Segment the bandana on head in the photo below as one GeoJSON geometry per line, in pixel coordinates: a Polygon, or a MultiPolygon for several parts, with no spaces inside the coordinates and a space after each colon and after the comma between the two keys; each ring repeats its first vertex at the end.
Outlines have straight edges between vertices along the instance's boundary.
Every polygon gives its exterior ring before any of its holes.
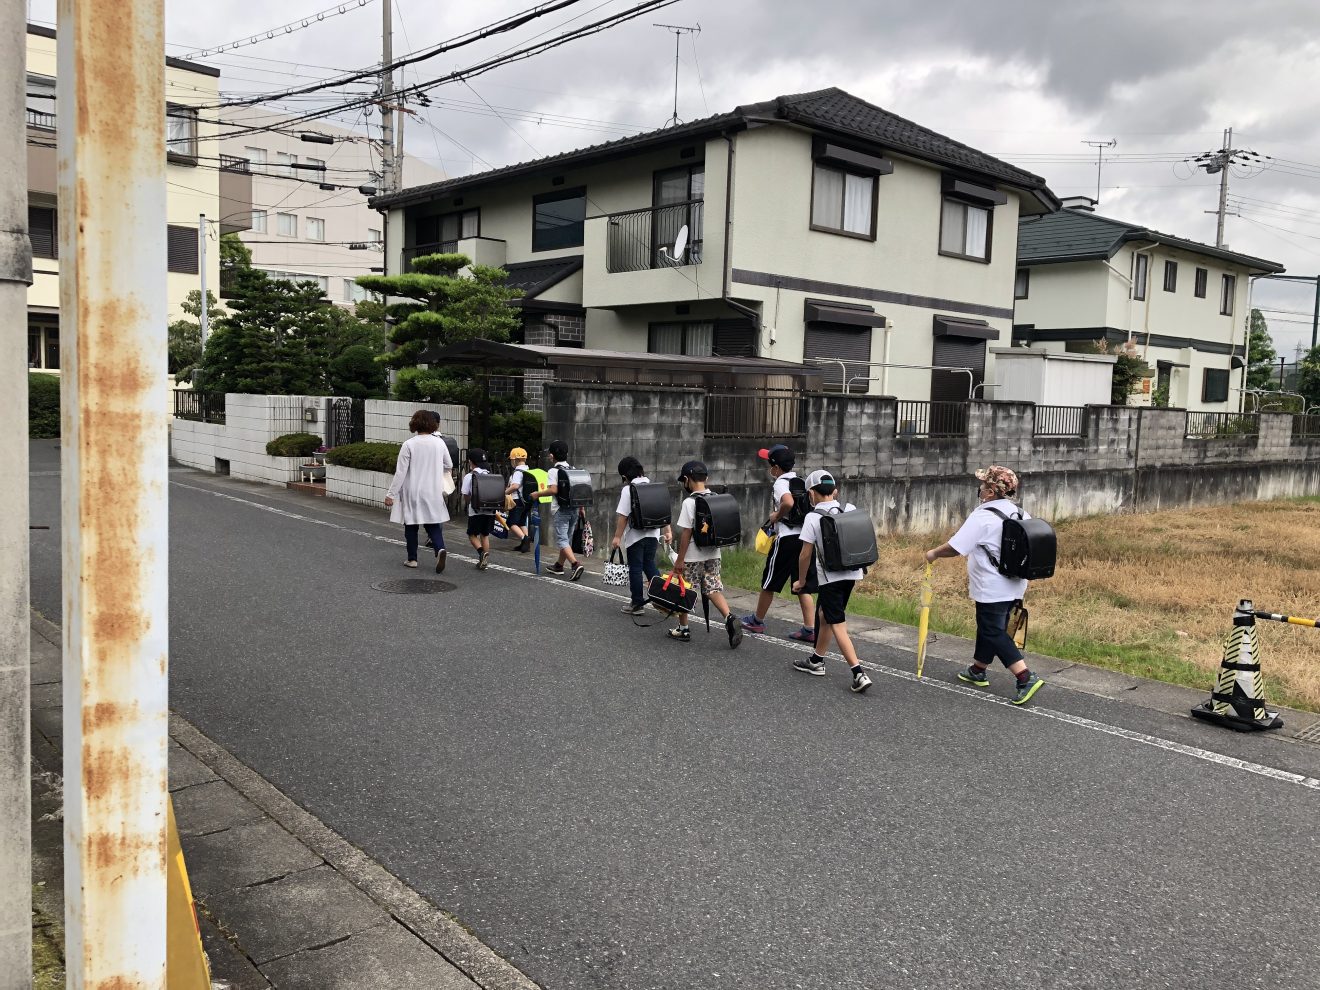
{"type": "Polygon", "coordinates": [[[997,498],[1006,498],[1016,493],[1018,486],[1018,477],[1013,471],[1005,467],[997,465],[992,465],[987,468],[975,471],[976,478],[992,491],[997,498]]]}

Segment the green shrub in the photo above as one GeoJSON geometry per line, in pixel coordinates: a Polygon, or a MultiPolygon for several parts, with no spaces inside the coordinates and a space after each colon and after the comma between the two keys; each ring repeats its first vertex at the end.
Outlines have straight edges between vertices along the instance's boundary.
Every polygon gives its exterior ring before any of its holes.
{"type": "Polygon", "coordinates": [[[318,435],[307,433],[293,433],[280,436],[268,442],[265,449],[267,454],[273,456],[290,456],[307,457],[314,453],[322,444],[322,438],[318,435]]]}
{"type": "Polygon", "coordinates": [[[392,474],[395,470],[401,444],[374,442],[363,442],[338,446],[328,451],[326,459],[329,464],[358,469],[392,474]]]}
{"type": "Polygon", "coordinates": [[[522,447],[528,451],[530,465],[536,463],[540,452],[543,423],[543,417],[538,413],[527,411],[518,411],[491,416],[487,432],[487,447],[490,452],[503,453],[515,447],[522,447]]]}
{"type": "Polygon", "coordinates": [[[60,380],[58,376],[42,374],[29,374],[29,437],[35,439],[59,438],[60,434],[60,380]]]}

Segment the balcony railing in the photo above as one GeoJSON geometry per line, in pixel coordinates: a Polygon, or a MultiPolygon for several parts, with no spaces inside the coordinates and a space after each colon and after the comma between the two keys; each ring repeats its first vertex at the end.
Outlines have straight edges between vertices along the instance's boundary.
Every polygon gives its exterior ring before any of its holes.
{"type": "Polygon", "coordinates": [[[404,248],[401,253],[402,267],[405,272],[410,270],[413,260],[418,257],[435,254],[450,254],[458,252],[458,240],[450,240],[416,245],[404,248]]]}
{"type": "Polygon", "coordinates": [[[965,437],[968,432],[970,402],[932,401],[918,401],[902,400],[897,403],[896,436],[907,439],[930,438],[965,437]]]}
{"type": "Polygon", "coordinates": [[[25,121],[28,126],[49,130],[55,130],[57,118],[55,114],[27,108],[25,111],[25,121]]]}
{"type": "Polygon", "coordinates": [[[695,200],[682,203],[615,214],[608,216],[608,243],[607,270],[611,273],[629,272],[702,263],[703,227],[703,200],[695,200]],[[676,240],[685,226],[688,234],[682,258],[672,257],[676,240]]]}
{"type": "Polygon", "coordinates": [[[1187,439],[1227,439],[1259,436],[1260,415],[1253,413],[1242,414],[1223,412],[1188,412],[1186,418],[1186,428],[1185,435],[1187,439]]]}
{"type": "Polygon", "coordinates": [[[225,393],[205,394],[186,389],[176,389],[173,394],[175,402],[174,417],[179,419],[221,424],[225,424],[225,393]]]}
{"type": "Polygon", "coordinates": [[[1043,438],[1060,438],[1083,437],[1085,407],[1041,405],[1035,406],[1033,436],[1043,438]]]}
{"type": "Polygon", "coordinates": [[[224,154],[220,154],[220,167],[221,171],[251,174],[252,170],[250,160],[242,157],[224,154]]]}
{"type": "Polygon", "coordinates": [[[713,391],[707,394],[705,436],[710,437],[767,437],[788,438],[801,436],[805,434],[804,399],[802,393],[789,389],[740,389],[725,391],[713,391]]]}

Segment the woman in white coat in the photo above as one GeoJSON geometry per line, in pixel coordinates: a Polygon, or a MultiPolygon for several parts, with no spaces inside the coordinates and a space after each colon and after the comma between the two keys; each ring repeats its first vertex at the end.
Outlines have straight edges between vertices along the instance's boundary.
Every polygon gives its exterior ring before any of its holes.
{"type": "Polygon", "coordinates": [[[444,572],[447,553],[444,542],[442,526],[450,517],[444,498],[453,487],[453,462],[447,445],[437,432],[440,424],[439,415],[423,408],[412,416],[409,427],[413,435],[401,447],[394,476],[384,502],[391,510],[390,521],[404,524],[407,558],[403,565],[416,569],[420,527],[425,527],[436,552],[435,572],[444,572]]]}

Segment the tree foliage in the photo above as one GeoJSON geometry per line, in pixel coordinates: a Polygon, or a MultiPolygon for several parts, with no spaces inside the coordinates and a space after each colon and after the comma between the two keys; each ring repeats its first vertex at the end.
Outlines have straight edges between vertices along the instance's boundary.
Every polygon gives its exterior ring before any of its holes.
{"type": "Polygon", "coordinates": [[[1143,379],[1153,376],[1153,371],[1140,355],[1136,344],[1131,341],[1114,344],[1111,348],[1106,341],[1102,339],[1095,341],[1093,348],[1096,353],[1115,356],[1117,360],[1113,369],[1111,384],[1111,403],[1115,405],[1126,405],[1128,397],[1135,385],[1143,379]]]}
{"type": "Polygon", "coordinates": [[[1276,375],[1276,363],[1278,355],[1274,347],[1267,323],[1260,310],[1253,308],[1250,313],[1248,356],[1248,366],[1246,382],[1246,389],[1257,389],[1274,390],[1279,387],[1276,375]]]}
{"type": "MultiPolygon", "coordinates": [[[[168,371],[181,381],[188,380],[202,356],[202,346],[200,320],[201,310],[201,290],[191,290],[181,308],[187,317],[170,322],[168,329],[168,371]]],[[[222,318],[224,313],[214,295],[208,289],[207,297],[208,322],[222,318]]]]}
{"type": "Polygon", "coordinates": [[[1320,345],[1310,349],[1299,363],[1296,379],[1296,390],[1305,397],[1307,409],[1313,406],[1320,406],[1320,345]]]}

